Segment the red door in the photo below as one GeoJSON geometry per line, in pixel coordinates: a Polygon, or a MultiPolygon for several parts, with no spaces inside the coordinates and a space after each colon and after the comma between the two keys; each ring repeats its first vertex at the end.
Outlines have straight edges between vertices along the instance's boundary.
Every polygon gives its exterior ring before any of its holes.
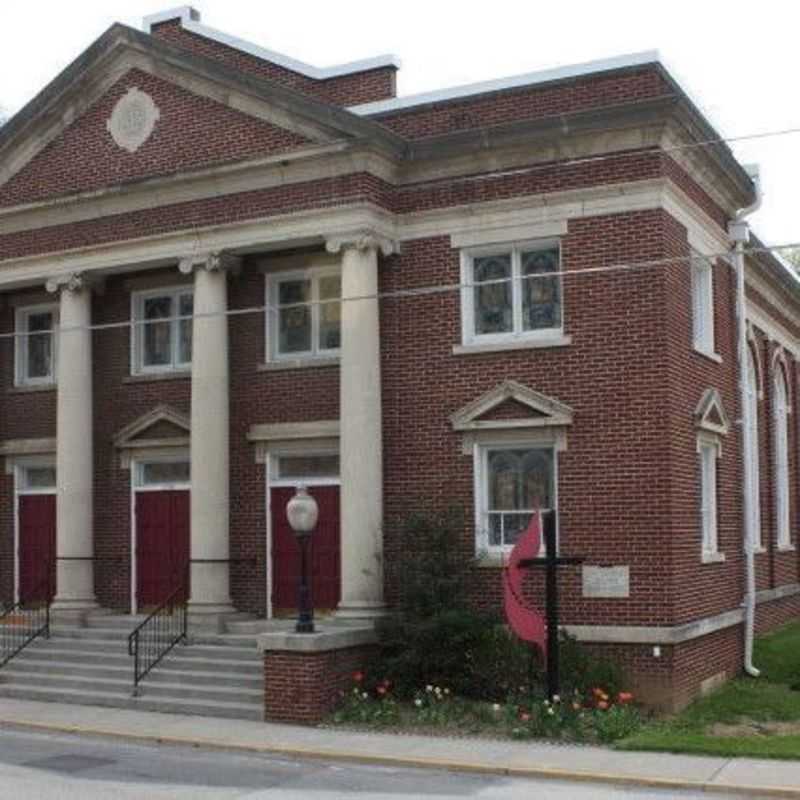
{"type": "MultiPolygon", "coordinates": [[[[311,539],[310,552],[312,600],[315,608],[324,610],[337,608],[340,598],[340,518],[338,486],[309,487],[309,492],[317,501],[319,508],[319,521],[311,539]]],[[[295,536],[288,524],[285,511],[287,503],[294,493],[294,488],[273,488],[271,495],[273,585],[273,610],[296,610],[298,585],[300,573],[300,550],[295,536]]]]}
{"type": "Polygon", "coordinates": [[[56,498],[54,494],[19,495],[19,595],[22,602],[38,601],[46,599],[51,600],[55,591],[56,506],[56,498]]]}
{"type": "Polygon", "coordinates": [[[136,493],[136,536],[137,604],[139,608],[154,607],[164,602],[175,589],[179,587],[187,572],[190,555],[190,494],[188,490],[176,491],[141,491],[136,493]]]}

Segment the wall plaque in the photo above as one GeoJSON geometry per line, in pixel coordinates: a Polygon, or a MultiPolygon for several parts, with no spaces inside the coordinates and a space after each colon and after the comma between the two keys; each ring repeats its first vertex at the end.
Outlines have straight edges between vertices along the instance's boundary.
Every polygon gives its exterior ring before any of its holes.
{"type": "Polygon", "coordinates": [[[139,149],[150,137],[156,124],[160,117],[160,111],[150,96],[133,86],[117,102],[110,117],[107,121],[106,126],[115,143],[121,148],[131,153],[139,149]]]}
{"type": "Polygon", "coordinates": [[[630,579],[628,566],[599,567],[600,566],[582,566],[582,578],[583,598],[628,598],[630,594],[630,579]]]}

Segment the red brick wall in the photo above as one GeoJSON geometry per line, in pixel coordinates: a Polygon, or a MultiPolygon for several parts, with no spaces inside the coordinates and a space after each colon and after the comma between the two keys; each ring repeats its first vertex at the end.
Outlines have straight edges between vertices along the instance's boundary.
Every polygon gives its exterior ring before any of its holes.
{"type": "Polygon", "coordinates": [[[374,645],[365,645],[320,653],[266,652],[264,659],[265,689],[265,719],[269,721],[308,724],[318,724],[340,701],[341,695],[353,685],[353,673],[365,668],[374,651],[374,645]]]}
{"type": "MultiPolygon", "coordinates": [[[[448,415],[509,377],[572,406],[576,418],[568,433],[568,449],[559,455],[559,498],[562,545],[566,552],[581,555],[591,564],[631,564],[631,600],[602,601],[581,599],[578,569],[563,570],[564,621],[586,624],[664,624],[670,620],[670,585],[664,578],[664,565],[671,558],[667,383],[662,365],[666,357],[664,275],[658,267],[646,270],[565,277],[565,332],[573,338],[570,347],[474,355],[453,355],[452,347],[460,342],[459,295],[451,293],[384,301],[381,311],[382,368],[384,397],[385,499],[388,517],[402,516],[423,501],[444,505],[456,501],[462,504],[470,520],[457,545],[465,560],[474,557],[473,500],[473,458],[462,453],[461,436],[452,430],[448,415]]],[[[670,222],[663,212],[654,211],[572,220],[563,242],[563,269],[567,271],[662,257],[670,222]]],[[[459,283],[459,254],[444,237],[404,243],[402,255],[387,262],[382,274],[382,291],[426,285],[459,283]]],[[[498,569],[479,569],[474,572],[473,596],[479,604],[499,608],[503,588],[498,569]]],[[[386,567],[389,597],[394,596],[396,575],[393,566],[400,556],[401,544],[391,527],[386,532],[386,567]]]]}
{"type": "Polygon", "coordinates": [[[309,143],[301,136],[182,89],[167,81],[135,68],[127,73],[80,117],[0,189],[0,206],[9,206],[128,183],[136,180],[289,151],[309,143]],[[129,153],[114,142],[105,125],[116,104],[132,86],[148,93],[158,107],[160,115],[150,138],[134,153],[129,153]]]}
{"type": "Polygon", "coordinates": [[[286,87],[338,106],[349,106],[396,97],[396,68],[388,67],[364,71],[320,81],[308,77],[215,41],[184,30],[177,20],[156,25],[151,32],[153,36],[195,54],[219,61],[228,67],[246,74],[278,83],[286,87]]]}
{"type": "Polygon", "coordinates": [[[478,128],[526,119],[537,119],[661,97],[674,95],[674,91],[654,67],[644,67],[621,74],[580,77],[570,81],[509,90],[385,113],[375,118],[387,127],[410,139],[420,139],[456,131],[478,128]]]}

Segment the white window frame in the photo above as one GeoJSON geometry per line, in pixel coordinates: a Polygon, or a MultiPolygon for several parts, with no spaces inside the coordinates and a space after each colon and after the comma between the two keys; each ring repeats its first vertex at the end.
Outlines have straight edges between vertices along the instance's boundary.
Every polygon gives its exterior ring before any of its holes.
{"type": "Polygon", "coordinates": [[[691,264],[691,288],[693,345],[695,350],[718,361],[719,357],[715,352],[714,288],[713,271],[713,266],[709,259],[697,253],[692,253],[691,264]]]}
{"type": "MultiPolygon", "coordinates": [[[[547,450],[551,452],[553,465],[552,488],[552,509],[539,509],[539,511],[554,510],[558,512],[558,458],[559,446],[555,443],[545,443],[540,440],[522,439],[517,441],[501,440],[489,440],[475,443],[473,452],[474,464],[475,530],[476,555],[480,557],[484,555],[505,557],[510,553],[514,545],[493,545],[489,544],[488,527],[489,470],[488,463],[488,455],[490,451],[507,450],[547,450]]],[[[558,513],[556,517],[556,539],[558,547],[559,535],[558,513]]],[[[539,553],[543,554],[546,549],[543,536],[539,553]]]]}
{"type": "Polygon", "coordinates": [[[274,448],[269,455],[269,462],[270,488],[295,487],[301,484],[307,486],[339,486],[341,482],[341,462],[338,476],[296,476],[289,478],[280,478],[280,459],[286,457],[307,457],[340,456],[339,448],[335,447],[312,447],[297,449],[289,448],[274,448]]]}
{"type": "Polygon", "coordinates": [[[719,550],[719,540],[718,517],[719,509],[718,486],[718,464],[722,451],[721,444],[718,437],[707,433],[700,433],[697,438],[697,444],[699,479],[699,518],[701,538],[701,553],[703,564],[724,561],[725,557],[719,550]]]}
{"type": "Polygon", "coordinates": [[[500,344],[518,342],[531,342],[563,338],[564,329],[565,307],[562,268],[563,250],[560,238],[548,238],[496,244],[461,250],[461,302],[462,344],[466,346],[482,344],[500,344]],[[522,328],[522,292],[521,253],[529,251],[558,249],[558,262],[557,271],[553,277],[559,282],[560,312],[560,326],[527,331],[522,328]],[[513,330],[509,332],[480,334],[476,333],[474,262],[475,257],[506,254],[511,254],[511,285],[513,330]]]}
{"type": "Polygon", "coordinates": [[[194,295],[193,287],[190,283],[131,293],[131,375],[159,374],[174,372],[187,372],[191,370],[191,361],[186,362],[180,361],[180,323],[183,319],[180,314],[180,296],[185,295],[194,295]],[[170,337],[171,363],[162,365],[144,365],[144,334],[146,326],[144,315],[144,304],[146,300],[161,297],[170,297],[175,312],[163,320],[152,320],[153,323],[161,322],[170,323],[170,337]]]}
{"type": "Polygon", "coordinates": [[[750,470],[751,482],[750,509],[753,546],[755,552],[764,552],[761,525],[760,473],[758,410],[759,406],[758,367],[752,347],[748,346],[747,351],[747,369],[746,400],[749,405],[749,426],[745,433],[749,440],[749,449],[752,457],[744,468],[750,470]]]}
{"type": "Polygon", "coordinates": [[[775,371],[773,387],[773,437],[775,480],[775,513],[777,536],[777,546],[779,550],[792,550],[789,463],[789,415],[791,411],[789,400],[788,384],[779,363],[775,371]]]}
{"type": "Polygon", "coordinates": [[[270,273],[266,274],[265,289],[265,297],[267,312],[265,316],[265,325],[266,359],[267,363],[318,360],[339,359],[342,348],[319,348],[320,313],[319,284],[322,278],[334,276],[341,277],[341,267],[333,265],[270,273]],[[284,282],[294,280],[308,280],[311,284],[311,296],[308,302],[311,310],[311,350],[283,354],[278,351],[279,339],[279,285],[284,282]]]}
{"type": "Polygon", "coordinates": [[[153,456],[143,456],[132,460],[131,464],[133,481],[133,487],[136,492],[191,490],[191,461],[189,451],[182,450],[174,454],[153,456]],[[144,481],[144,469],[146,465],[151,464],[178,463],[187,462],[190,466],[190,478],[185,481],[177,481],[148,483],[144,481]]]}
{"type": "Polygon", "coordinates": [[[59,314],[59,304],[48,303],[21,307],[15,310],[15,386],[40,386],[55,385],[57,380],[58,336],[59,314]],[[46,312],[52,314],[51,334],[52,338],[52,351],[51,368],[49,376],[31,377],[27,375],[28,368],[27,347],[30,338],[27,334],[27,320],[32,315],[46,312]]]}

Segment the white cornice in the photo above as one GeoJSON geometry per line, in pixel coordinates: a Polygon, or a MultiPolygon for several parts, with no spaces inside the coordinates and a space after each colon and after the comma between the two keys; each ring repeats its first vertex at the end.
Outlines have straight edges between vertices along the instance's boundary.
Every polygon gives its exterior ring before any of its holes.
{"type": "Polygon", "coordinates": [[[324,68],[319,68],[207,26],[200,22],[200,12],[189,6],[182,6],[144,17],[143,22],[143,30],[150,34],[154,25],[174,20],[178,21],[183,29],[202,37],[222,44],[315,80],[323,80],[381,68],[389,68],[400,69],[401,60],[396,55],[386,54],[324,68]]]}

